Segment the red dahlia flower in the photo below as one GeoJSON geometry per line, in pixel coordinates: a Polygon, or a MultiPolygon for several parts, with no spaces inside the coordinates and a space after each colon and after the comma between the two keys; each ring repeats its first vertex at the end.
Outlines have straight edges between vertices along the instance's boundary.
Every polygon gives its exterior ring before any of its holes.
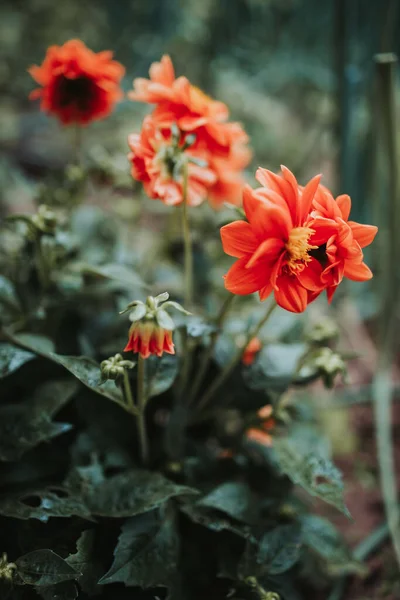
{"type": "Polygon", "coordinates": [[[208,190],[208,196],[212,205],[216,207],[226,201],[237,204],[240,200],[243,185],[242,170],[250,162],[251,154],[247,146],[248,138],[240,124],[228,122],[229,112],[225,104],[213,100],[183,77],[176,78],[171,59],[165,55],[159,63],[153,63],[150,69],[150,80],[139,78],[134,81],[134,90],[127,95],[133,100],[157,104],[151,116],[153,120],[162,130],[169,130],[174,122],[183,133],[194,133],[196,137],[195,147],[204,157],[210,170],[214,172],[215,180],[208,190]]]}
{"type": "Polygon", "coordinates": [[[366,281],[373,277],[371,270],[363,261],[364,257],[361,249],[372,243],[377,232],[377,226],[361,224],[348,220],[351,207],[351,198],[347,195],[340,195],[335,200],[327,188],[320,185],[315,195],[312,206],[312,215],[330,219],[336,223],[338,227],[337,231],[329,238],[324,246],[318,249],[316,256],[322,266],[321,280],[327,291],[328,300],[331,300],[338,285],[344,277],[354,281],[366,281]]]}
{"type": "Polygon", "coordinates": [[[245,295],[258,291],[262,301],[274,292],[277,304],[292,312],[303,312],[308,303],[315,299],[324,287],[320,279],[322,267],[318,261],[313,258],[313,253],[326,243],[338,228],[336,222],[321,216],[310,216],[311,205],[319,184],[320,176],[315,177],[301,190],[294,176],[286,167],[282,167],[282,177],[262,168],[257,170],[256,179],[264,186],[255,190],[246,185],[243,196],[243,206],[248,221],[237,221],[222,227],[221,234],[224,251],[228,254],[238,258],[225,277],[225,287],[234,294],[245,295]]]}
{"type": "Polygon", "coordinates": [[[204,154],[192,147],[185,147],[185,137],[172,135],[171,130],[158,128],[150,115],[144,121],[140,134],[133,134],[129,136],[128,141],[131,151],[128,157],[132,165],[131,173],[134,179],[142,181],[146,193],[150,198],[162,200],[166,205],[177,205],[183,201],[183,169],[185,161],[187,161],[188,175],[187,203],[191,206],[197,206],[207,197],[208,189],[215,183],[216,175],[209,167],[201,166],[204,161],[204,154]]]}
{"type": "Polygon", "coordinates": [[[77,123],[83,126],[93,120],[104,118],[111,112],[116,102],[123,96],[119,84],[126,70],[119,62],[112,60],[112,52],[108,51],[93,53],[81,40],[70,40],[62,46],[52,46],[48,48],[45,58],[41,66],[33,66],[28,70],[32,77],[41,87],[34,90],[30,95],[31,99],[41,98],[41,110],[57,116],[63,124],[77,123]]]}

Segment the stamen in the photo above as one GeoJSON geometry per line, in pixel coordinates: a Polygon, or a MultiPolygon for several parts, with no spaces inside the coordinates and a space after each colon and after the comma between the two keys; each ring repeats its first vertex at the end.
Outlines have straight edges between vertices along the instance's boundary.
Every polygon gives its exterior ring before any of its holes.
{"type": "Polygon", "coordinates": [[[317,248],[317,246],[309,245],[309,239],[314,232],[313,229],[306,227],[298,227],[293,229],[290,233],[289,239],[286,245],[287,255],[287,266],[292,273],[297,273],[303,270],[306,264],[311,261],[311,257],[308,252],[317,248]]]}

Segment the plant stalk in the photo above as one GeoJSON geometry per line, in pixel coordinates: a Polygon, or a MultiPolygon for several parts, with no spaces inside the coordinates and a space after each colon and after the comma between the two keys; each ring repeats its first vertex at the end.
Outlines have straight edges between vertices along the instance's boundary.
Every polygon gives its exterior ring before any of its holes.
{"type": "Polygon", "coordinates": [[[50,283],[47,265],[47,262],[44,255],[41,240],[41,235],[37,234],[35,238],[35,259],[38,276],[41,287],[44,292],[48,289],[50,283]]]}
{"type": "Polygon", "coordinates": [[[139,353],[138,357],[137,370],[137,391],[138,413],[136,417],[139,440],[142,463],[144,465],[148,465],[149,455],[148,440],[147,436],[145,416],[146,401],[145,380],[145,362],[142,356],[139,353]]]}
{"type": "Polygon", "coordinates": [[[183,187],[182,192],[183,196],[182,205],[182,229],[184,245],[184,305],[187,310],[190,310],[193,300],[193,256],[188,211],[188,165],[186,162],[183,167],[183,187]]]}
{"type": "Polygon", "coordinates": [[[224,368],[216,379],[212,383],[201,398],[197,407],[197,410],[203,410],[214,396],[216,392],[227,379],[241,360],[244,350],[253,337],[255,337],[268,320],[277,305],[276,305],[275,299],[269,307],[266,313],[253,330],[249,332],[244,343],[235,354],[229,363],[224,368]]]}
{"type": "Polygon", "coordinates": [[[123,376],[123,384],[125,395],[126,403],[129,410],[132,414],[137,414],[136,407],[135,407],[131,388],[129,376],[128,371],[127,369],[124,369],[123,376]]]}
{"type": "Polygon", "coordinates": [[[210,338],[210,343],[202,356],[195,379],[189,393],[188,400],[189,405],[197,396],[213,354],[215,347],[222,325],[235,297],[233,294],[230,294],[223,304],[216,320],[216,331],[212,332],[210,338]]]}

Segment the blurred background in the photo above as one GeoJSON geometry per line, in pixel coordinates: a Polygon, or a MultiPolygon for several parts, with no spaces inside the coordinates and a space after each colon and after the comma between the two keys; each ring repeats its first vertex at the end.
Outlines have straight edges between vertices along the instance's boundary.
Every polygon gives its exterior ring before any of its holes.
{"type": "MultiPolygon", "coordinates": [[[[128,92],[134,77],[147,77],[150,64],[166,53],[171,55],[178,75],[184,75],[211,95],[228,104],[232,118],[242,122],[251,139],[254,157],[245,177],[254,186],[254,170],[259,165],[277,171],[281,162],[289,167],[302,184],[318,172],[323,172],[323,182],[335,192],[352,195],[352,219],[379,225],[379,236],[366,259],[376,275],[370,285],[345,285],[335,309],[343,335],[343,348],[363,353],[361,358],[350,363],[350,387],[337,396],[328,398],[323,417],[347,485],[347,504],[358,520],[350,527],[347,519],[332,514],[353,546],[382,521],[382,505],[375,445],[375,427],[371,400],[380,392],[371,385],[377,373],[383,373],[388,383],[381,396],[389,415],[389,404],[399,378],[396,365],[400,245],[400,200],[398,180],[399,95],[396,54],[400,54],[400,0],[184,0],[71,0],[55,4],[53,0],[3,0],[0,9],[0,214],[32,211],[40,184],[56,176],[72,158],[72,133],[39,111],[38,104],[27,99],[35,84],[25,69],[42,62],[47,46],[80,37],[94,51],[111,49],[127,71],[123,86],[128,92]]],[[[93,124],[84,132],[85,161],[105,185],[88,187],[88,203],[102,205],[123,218],[132,216],[132,181],[127,160],[127,133],[138,131],[149,106],[124,100],[109,119],[93,124]]],[[[357,583],[352,598],[396,598],[393,582],[398,572],[396,562],[388,544],[367,581],[357,583]]],[[[162,203],[151,203],[149,223],[157,230],[153,215],[162,213],[162,203]]],[[[392,414],[394,433],[400,428],[400,412],[395,402],[392,414]]],[[[394,452],[400,460],[398,443],[394,452]]]]}

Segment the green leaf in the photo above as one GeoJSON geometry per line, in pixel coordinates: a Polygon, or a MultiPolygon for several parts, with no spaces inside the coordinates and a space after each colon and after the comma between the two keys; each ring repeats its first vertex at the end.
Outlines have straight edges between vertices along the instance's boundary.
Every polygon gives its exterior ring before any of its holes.
{"type": "Polygon", "coordinates": [[[169,389],[173,384],[178,373],[178,360],[175,355],[163,354],[162,357],[151,356],[147,359],[145,364],[146,370],[146,375],[147,393],[149,398],[160,395],[169,389]]]}
{"type": "Polygon", "coordinates": [[[158,473],[142,470],[131,470],[116,475],[92,487],[82,490],[84,499],[92,514],[107,517],[130,517],[153,509],[165,503],[169,498],[198,493],[192,488],[176,484],[158,473]]]}
{"type": "Polygon", "coordinates": [[[254,498],[247,484],[243,482],[226,482],[214,489],[207,495],[197,502],[198,506],[214,509],[221,511],[233,518],[248,523],[254,519],[254,498]]]}
{"type": "Polygon", "coordinates": [[[305,344],[285,344],[275,343],[264,346],[258,355],[256,360],[247,368],[243,370],[243,376],[249,388],[256,390],[272,390],[282,392],[290,385],[295,376],[298,362],[304,353],[305,349],[305,344]]]}
{"type": "Polygon", "coordinates": [[[66,558],[66,562],[77,571],[82,574],[81,575],[78,580],[80,588],[89,595],[95,594],[98,589],[97,582],[103,570],[101,565],[97,563],[93,557],[94,530],[84,530],[76,543],[77,552],[75,554],[71,554],[66,558]]]}
{"type": "Polygon", "coordinates": [[[145,304],[141,302],[137,302],[139,303],[135,306],[133,308],[129,313],[129,320],[132,322],[138,321],[144,317],[147,311],[145,304]]]}
{"type": "Polygon", "coordinates": [[[302,534],[304,544],[315,553],[324,559],[328,573],[332,576],[337,576],[351,574],[358,574],[363,575],[365,572],[365,567],[354,558],[351,551],[346,544],[342,536],[332,523],[321,517],[309,514],[301,516],[302,534]]]}
{"type": "Polygon", "coordinates": [[[0,461],[15,461],[26,451],[41,443],[70,430],[72,426],[66,423],[53,422],[51,418],[69,401],[76,392],[78,385],[74,379],[47,382],[38,388],[31,400],[22,403],[0,406],[0,461]]]}
{"type": "Polygon", "coordinates": [[[15,562],[17,566],[17,573],[20,579],[26,584],[38,586],[47,586],[56,584],[61,582],[76,579],[80,574],[73,568],[61,557],[48,548],[31,552],[17,559],[15,562]]]}
{"type": "Polygon", "coordinates": [[[0,514],[4,516],[25,520],[30,519],[37,519],[45,523],[52,517],[66,518],[67,517],[76,516],[90,520],[91,515],[82,498],[69,494],[65,489],[55,487],[47,489],[26,491],[23,493],[9,495],[0,499],[0,514]]]}
{"type": "Polygon", "coordinates": [[[44,600],[76,600],[78,597],[78,590],[75,584],[71,581],[65,581],[55,585],[39,587],[40,586],[35,587],[36,593],[44,600]]]}
{"type": "Polygon", "coordinates": [[[167,514],[161,517],[156,510],[130,519],[123,525],[117,545],[114,552],[114,561],[110,569],[98,583],[105,584],[121,582],[128,586],[137,586],[144,588],[163,586],[170,587],[176,579],[179,554],[179,538],[177,533],[174,514],[167,514]]]}
{"type": "Polygon", "coordinates": [[[344,488],[341,474],[328,457],[318,447],[316,443],[310,443],[308,428],[299,426],[292,429],[289,436],[280,438],[277,436],[274,440],[274,444],[271,450],[281,470],[295,483],[300,485],[312,495],[318,497],[337,508],[345,514],[350,517],[350,513],[345,505],[343,496],[344,488]]]}
{"type": "Polygon", "coordinates": [[[58,354],[48,349],[51,341],[46,338],[32,334],[13,334],[9,331],[6,331],[7,337],[17,344],[24,347],[38,355],[48,359],[64,367],[88,388],[97,393],[119,404],[123,403],[122,394],[112,381],[102,382],[100,367],[94,360],[86,357],[67,356],[58,354]]]}
{"type": "Polygon", "coordinates": [[[246,525],[235,523],[232,519],[224,517],[195,503],[185,503],[180,506],[180,510],[193,522],[198,524],[214,532],[228,531],[242,538],[255,540],[252,535],[248,526],[246,525]]]}
{"type": "Polygon", "coordinates": [[[156,318],[157,322],[160,327],[165,329],[171,331],[175,329],[175,325],[174,322],[170,316],[166,311],[162,309],[158,309],[156,313],[156,318]]]}
{"type": "Polygon", "coordinates": [[[35,358],[35,354],[26,350],[19,348],[7,343],[0,343],[0,379],[14,372],[27,362],[35,358]]]}
{"type": "Polygon", "coordinates": [[[298,524],[290,524],[286,525],[281,525],[263,535],[260,541],[256,559],[261,568],[263,574],[267,573],[272,575],[282,573],[290,569],[298,560],[300,556],[301,544],[301,529],[298,524]]]}

